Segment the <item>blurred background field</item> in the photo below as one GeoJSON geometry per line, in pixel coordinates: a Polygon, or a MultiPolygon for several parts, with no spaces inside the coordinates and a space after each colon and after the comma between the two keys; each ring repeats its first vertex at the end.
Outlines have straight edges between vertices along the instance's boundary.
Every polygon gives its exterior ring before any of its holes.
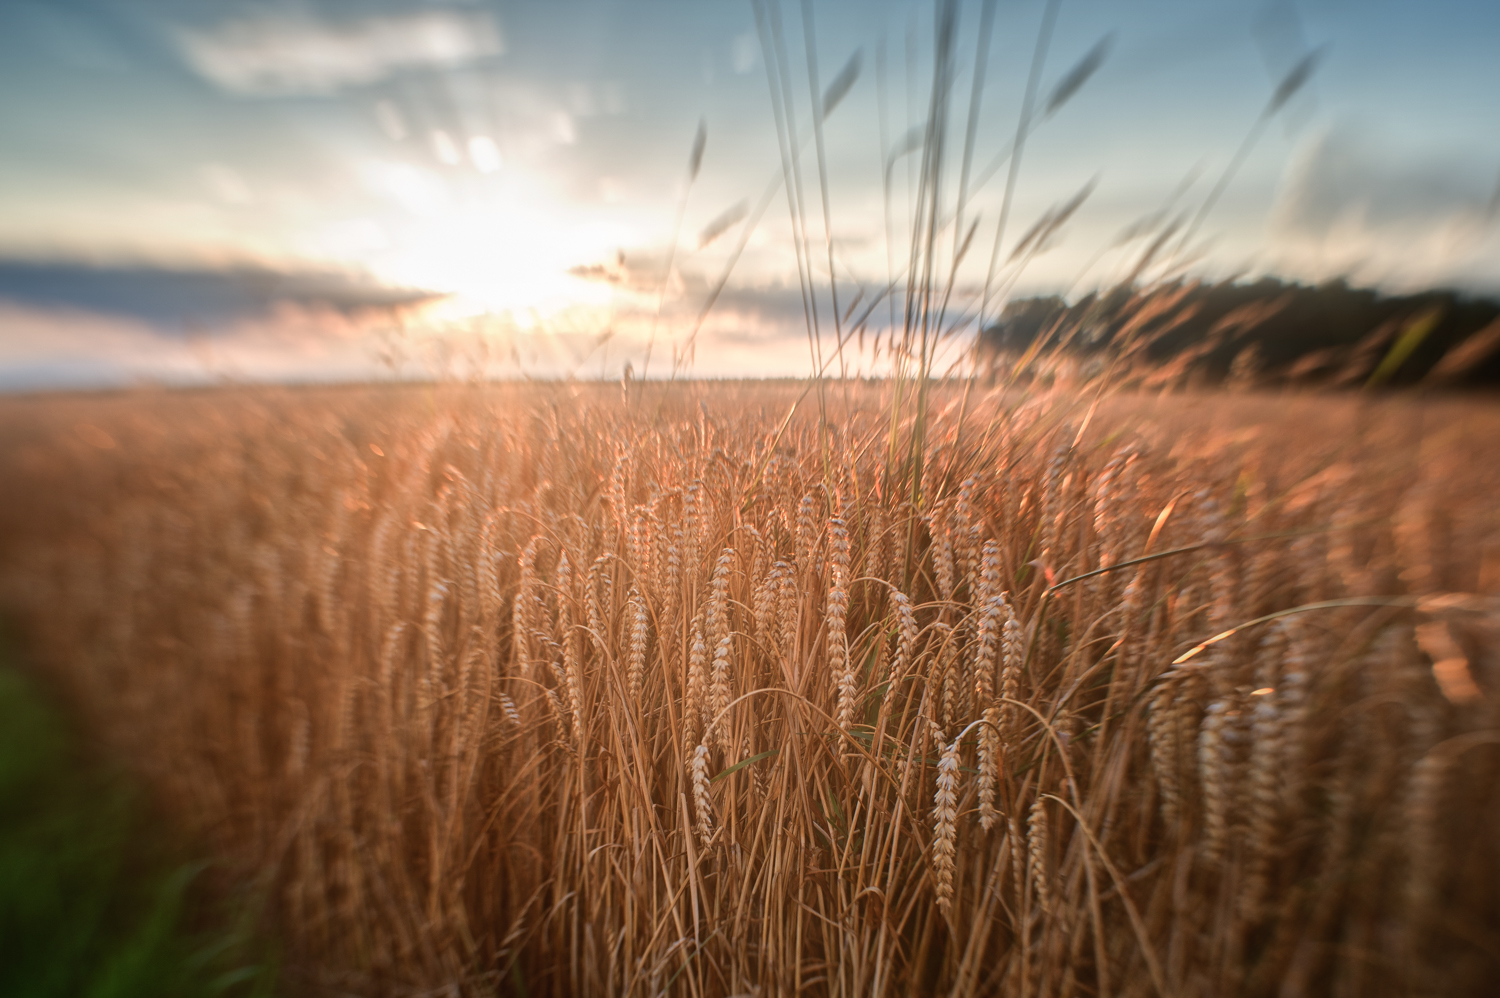
{"type": "Polygon", "coordinates": [[[181,827],[164,823],[125,764],[98,755],[99,746],[80,736],[33,670],[22,670],[11,633],[0,647],[0,923],[7,940],[0,982],[5,994],[33,996],[192,996],[270,994],[277,977],[269,945],[254,935],[253,905],[225,912],[222,891],[205,890],[211,864],[191,859],[181,827]]]}

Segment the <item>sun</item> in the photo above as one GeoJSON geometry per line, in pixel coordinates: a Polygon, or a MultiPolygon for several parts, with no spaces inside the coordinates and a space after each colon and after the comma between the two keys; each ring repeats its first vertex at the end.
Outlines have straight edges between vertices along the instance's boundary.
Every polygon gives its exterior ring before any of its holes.
{"type": "Polygon", "coordinates": [[[393,237],[391,248],[373,265],[379,277],[392,284],[435,290],[449,295],[435,310],[439,318],[458,319],[482,315],[506,317],[516,326],[529,329],[567,311],[576,322],[594,312],[604,324],[618,294],[609,286],[570,275],[569,268],[612,255],[619,246],[631,244],[635,234],[630,226],[554,196],[545,185],[518,178],[482,194],[430,204],[421,213],[410,213],[393,237]]]}

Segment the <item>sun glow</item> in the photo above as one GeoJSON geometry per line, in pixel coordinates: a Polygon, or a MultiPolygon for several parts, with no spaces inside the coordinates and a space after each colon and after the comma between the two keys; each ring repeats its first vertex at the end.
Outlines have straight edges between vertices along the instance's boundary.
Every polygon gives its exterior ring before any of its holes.
{"type": "Polygon", "coordinates": [[[421,176],[394,170],[386,172],[386,194],[405,209],[387,250],[371,263],[378,276],[393,284],[450,293],[434,310],[431,318],[456,320],[485,315],[502,317],[521,329],[532,328],[566,312],[575,325],[593,319],[603,326],[621,294],[615,288],[569,275],[569,268],[613,255],[619,246],[632,245],[639,236],[632,227],[562,200],[540,183],[513,175],[485,185],[485,190],[458,197],[426,170],[421,176]]]}

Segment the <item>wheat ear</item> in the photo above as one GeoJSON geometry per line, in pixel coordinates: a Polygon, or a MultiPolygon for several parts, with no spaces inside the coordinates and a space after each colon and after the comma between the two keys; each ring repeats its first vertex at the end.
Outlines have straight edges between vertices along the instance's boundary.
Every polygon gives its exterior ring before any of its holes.
{"type": "Polygon", "coordinates": [[[950,913],[954,889],[954,863],[956,848],[957,793],[959,774],[959,739],[955,739],[943,752],[939,761],[934,798],[934,836],[932,856],[937,903],[945,915],[950,913]]]}
{"type": "Polygon", "coordinates": [[[708,771],[709,749],[705,744],[699,744],[694,751],[690,766],[692,780],[693,796],[697,820],[695,830],[702,846],[707,847],[710,843],[713,833],[708,771]]]}

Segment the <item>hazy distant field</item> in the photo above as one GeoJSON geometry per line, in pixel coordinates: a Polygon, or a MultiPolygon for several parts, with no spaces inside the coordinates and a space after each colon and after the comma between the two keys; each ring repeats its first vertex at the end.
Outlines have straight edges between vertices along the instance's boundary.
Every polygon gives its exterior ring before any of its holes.
{"type": "Polygon", "coordinates": [[[826,383],[820,391],[789,383],[592,386],[265,388],[0,399],[0,595],[36,658],[108,749],[146,777],[176,820],[206,836],[243,882],[262,886],[288,958],[287,986],[331,993],[1006,995],[1491,994],[1500,977],[1500,603],[1500,405],[1444,399],[1246,395],[1102,398],[937,389],[920,453],[912,454],[913,411],[893,408],[885,384],[826,383]]]}

